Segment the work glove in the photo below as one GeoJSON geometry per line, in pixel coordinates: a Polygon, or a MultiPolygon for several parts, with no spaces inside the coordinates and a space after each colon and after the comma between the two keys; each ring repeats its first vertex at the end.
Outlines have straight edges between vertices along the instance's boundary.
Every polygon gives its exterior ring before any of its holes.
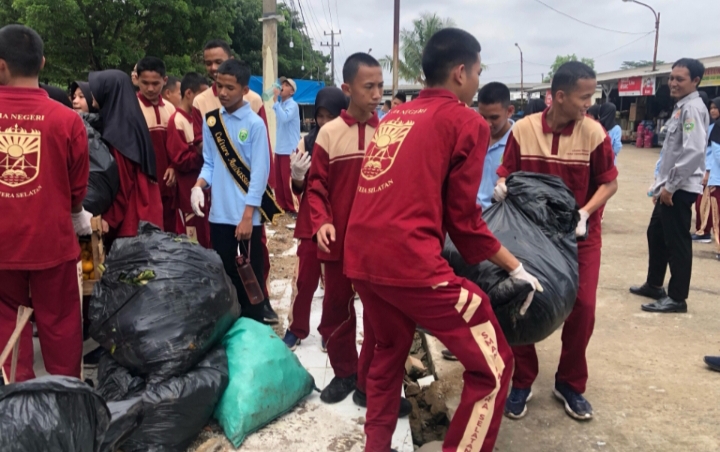
{"type": "Polygon", "coordinates": [[[492,199],[493,198],[495,201],[499,202],[504,201],[507,196],[507,188],[505,184],[501,182],[495,186],[492,199]]]}
{"type": "Polygon", "coordinates": [[[84,207],[80,212],[71,214],[73,226],[75,231],[78,236],[86,236],[92,234],[91,220],[93,216],[92,214],[84,210],[84,207]]]}
{"type": "Polygon", "coordinates": [[[584,210],[579,210],[580,219],[576,228],[576,237],[578,238],[585,237],[587,233],[587,224],[589,217],[589,213],[584,210]]]}
{"type": "Polygon", "coordinates": [[[529,282],[532,286],[533,290],[527,297],[520,310],[520,316],[524,315],[529,307],[533,299],[535,292],[543,293],[543,289],[537,278],[528,273],[524,268],[521,263],[518,267],[509,274],[511,277],[529,282]]]}
{"type": "Polygon", "coordinates": [[[205,197],[202,188],[198,187],[194,187],[191,191],[191,197],[190,199],[193,212],[199,217],[203,217],[205,216],[202,210],[204,207],[205,201],[205,197]]]}
{"type": "Polygon", "coordinates": [[[311,165],[311,155],[305,152],[301,153],[297,152],[292,154],[290,158],[291,170],[291,178],[294,180],[303,181],[311,165]]]}

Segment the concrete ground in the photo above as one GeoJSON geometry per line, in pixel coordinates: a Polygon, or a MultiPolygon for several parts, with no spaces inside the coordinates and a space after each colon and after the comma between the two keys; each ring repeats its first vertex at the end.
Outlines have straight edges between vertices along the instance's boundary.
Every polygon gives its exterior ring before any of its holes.
{"type": "Polygon", "coordinates": [[[586,396],[594,408],[594,419],[586,424],[571,420],[551,394],[560,350],[560,330],[537,346],[540,363],[540,374],[533,388],[535,398],[528,404],[529,414],[520,421],[504,420],[495,450],[534,452],[619,451],[695,452],[720,450],[720,373],[709,371],[701,360],[705,354],[720,355],[720,262],[714,259],[714,246],[695,244],[694,249],[693,276],[687,314],[660,315],[641,312],[640,305],[647,300],[628,294],[628,288],[645,280],[647,268],[647,246],[645,233],[653,206],[646,193],[653,180],[653,169],[659,153],[659,149],[637,149],[633,146],[625,146],[619,157],[619,192],[607,205],[603,227],[603,256],[597,302],[597,314],[594,334],[587,353],[590,375],[586,396]]]}

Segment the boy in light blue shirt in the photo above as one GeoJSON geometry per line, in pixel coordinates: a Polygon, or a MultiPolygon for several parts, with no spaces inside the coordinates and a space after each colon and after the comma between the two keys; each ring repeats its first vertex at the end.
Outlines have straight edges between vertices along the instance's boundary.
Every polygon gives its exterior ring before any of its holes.
{"type": "Polygon", "coordinates": [[[263,121],[242,98],[249,90],[250,69],[246,63],[230,58],[220,66],[217,73],[216,86],[222,108],[209,112],[203,119],[203,165],[197,182],[191,191],[191,204],[195,214],[202,217],[204,204],[203,190],[211,187],[210,234],[213,248],[223,260],[225,270],[235,286],[243,315],[263,323],[277,322],[277,315],[273,310],[267,298],[259,304],[252,306],[236,268],[236,258],[240,252],[249,259],[257,281],[264,281],[263,272],[262,221],[267,220],[272,221],[275,211],[266,207],[274,202],[267,192],[270,165],[268,147],[267,131],[263,121]]]}
{"type": "Polygon", "coordinates": [[[291,189],[291,179],[290,156],[296,149],[301,137],[299,107],[293,98],[297,88],[296,82],[288,78],[281,78],[281,90],[275,90],[275,101],[273,108],[276,116],[277,124],[275,158],[275,191],[279,205],[287,212],[296,213],[294,196],[291,189]]]}

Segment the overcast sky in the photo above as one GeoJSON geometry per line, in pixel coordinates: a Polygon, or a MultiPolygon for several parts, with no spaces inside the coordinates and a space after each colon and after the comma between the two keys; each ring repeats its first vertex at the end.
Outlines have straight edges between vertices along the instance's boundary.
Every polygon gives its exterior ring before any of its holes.
{"type": "MultiPolygon", "coordinates": [[[[401,28],[412,28],[412,20],[425,11],[453,19],[457,25],[475,35],[482,45],[482,61],[490,67],[480,78],[483,83],[495,80],[510,83],[520,81],[520,60],[516,42],[522,47],[525,61],[525,82],[538,82],[558,54],[575,54],[579,57],[595,58],[595,68],[600,72],[615,70],[626,60],[653,59],[654,33],[643,35],[654,30],[654,18],[650,10],[640,5],[619,0],[541,0],[557,10],[599,27],[635,34],[624,34],[596,29],[563,16],[534,0],[401,0],[401,28]]],[[[393,0],[300,0],[315,48],[327,54],[329,49],[318,44],[330,38],[321,35],[323,31],[342,30],[336,55],[338,73],[345,58],[353,52],[371,50],[376,58],[392,54],[393,0]]],[[[661,14],[658,60],[672,61],[682,57],[706,57],[720,54],[720,0],[646,0],[648,4],[661,14]]],[[[392,83],[388,73],[386,84],[392,83]]],[[[299,0],[292,0],[297,9],[299,0]]]]}

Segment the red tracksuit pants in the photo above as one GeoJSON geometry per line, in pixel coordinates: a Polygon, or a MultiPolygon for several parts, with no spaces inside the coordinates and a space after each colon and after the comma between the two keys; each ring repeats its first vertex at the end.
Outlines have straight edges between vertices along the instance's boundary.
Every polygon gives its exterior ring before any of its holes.
{"type": "Polygon", "coordinates": [[[417,323],[427,329],[443,343],[459,360],[466,370],[463,375],[464,387],[460,403],[446,435],[442,451],[489,452],[493,450],[502,417],[513,365],[512,353],[497,322],[488,297],[476,285],[462,278],[456,278],[435,288],[406,288],[379,285],[357,280],[353,282],[363,302],[366,316],[372,325],[376,341],[374,356],[367,380],[367,408],[365,430],[367,436],[365,452],[390,452],[392,435],[396,427],[405,362],[411,346],[417,323]]]}
{"type": "Polygon", "coordinates": [[[174,197],[162,197],[163,223],[163,231],[171,233],[178,233],[182,231],[177,228],[177,215],[175,205],[175,201],[174,197]]]}
{"type": "Polygon", "coordinates": [[[343,274],[343,261],[324,261],[325,292],[321,322],[318,330],[321,336],[325,340],[329,360],[336,377],[344,378],[357,374],[357,388],[366,393],[366,381],[375,348],[375,337],[367,316],[363,315],[363,326],[364,330],[363,343],[359,359],[356,347],[356,312],[354,306],[355,291],[351,281],[343,274]]]}
{"type": "Polygon", "coordinates": [[[293,213],[297,211],[294,196],[291,187],[291,179],[290,156],[275,154],[275,182],[274,191],[278,205],[285,211],[289,213],[293,213]]]}
{"type": "MultiPolygon", "coordinates": [[[[579,288],[575,305],[570,315],[564,323],[562,334],[562,349],[558,369],[555,377],[558,382],[566,383],[576,392],[581,394],[585,392],[588,378],[588,370],[586,356],[586,350],[593,331],[595,319],[596,298],[601,259],[601,245],[593,245],[585,248],[581,243],[578,250],[579,276],[579,288]]],[[[526,389],[531,387],[538,374],[538,359],[534,345],[525,345],[512,348],[515,359],[515,371],[513,377],[513,388],[526,389]]]]}
{"type": "Polygon", "coordinates": [[[714,242],[718,253],[720,253],[720,210],[718,206],[720,205],[720,187],[714,186],[707,186],[704,190],[703,194],[699,195],[696,204],[696,233],[700,235],[707,235],[712,233],[714,242]]]}
{"type": "MultiPolygon", "coordinates": [[[[45,368],[49,374],[81,378],[82,340],[82,318],[78,262],[73,260],[49,269],[32,271],[16,270],[0,270],[0,344],[6,345],[16,325],[17,312],[19,305],[33,307],[45,368]]],[[[20,382],[35,378],[33,367],[32,323],[28,322],[20,337],[19,351],[16,381],[20,382]]],[[[7,376],[10,376],[10,358],[3,367],[7,376]]]]}
{"type": "Polygon", "coordinates": [[[297,289],[297,294],[291,306],[288,318],[288,329],[300,339],[304,339],[308,337],[310,328],[309,322],[312,302],[314,294],[318,286],[321,275],[321,262],[317,256],[317,244],[311,239],[301,239],[297,249],[298,263],[298,270],[296,283],[297,289]]]}

